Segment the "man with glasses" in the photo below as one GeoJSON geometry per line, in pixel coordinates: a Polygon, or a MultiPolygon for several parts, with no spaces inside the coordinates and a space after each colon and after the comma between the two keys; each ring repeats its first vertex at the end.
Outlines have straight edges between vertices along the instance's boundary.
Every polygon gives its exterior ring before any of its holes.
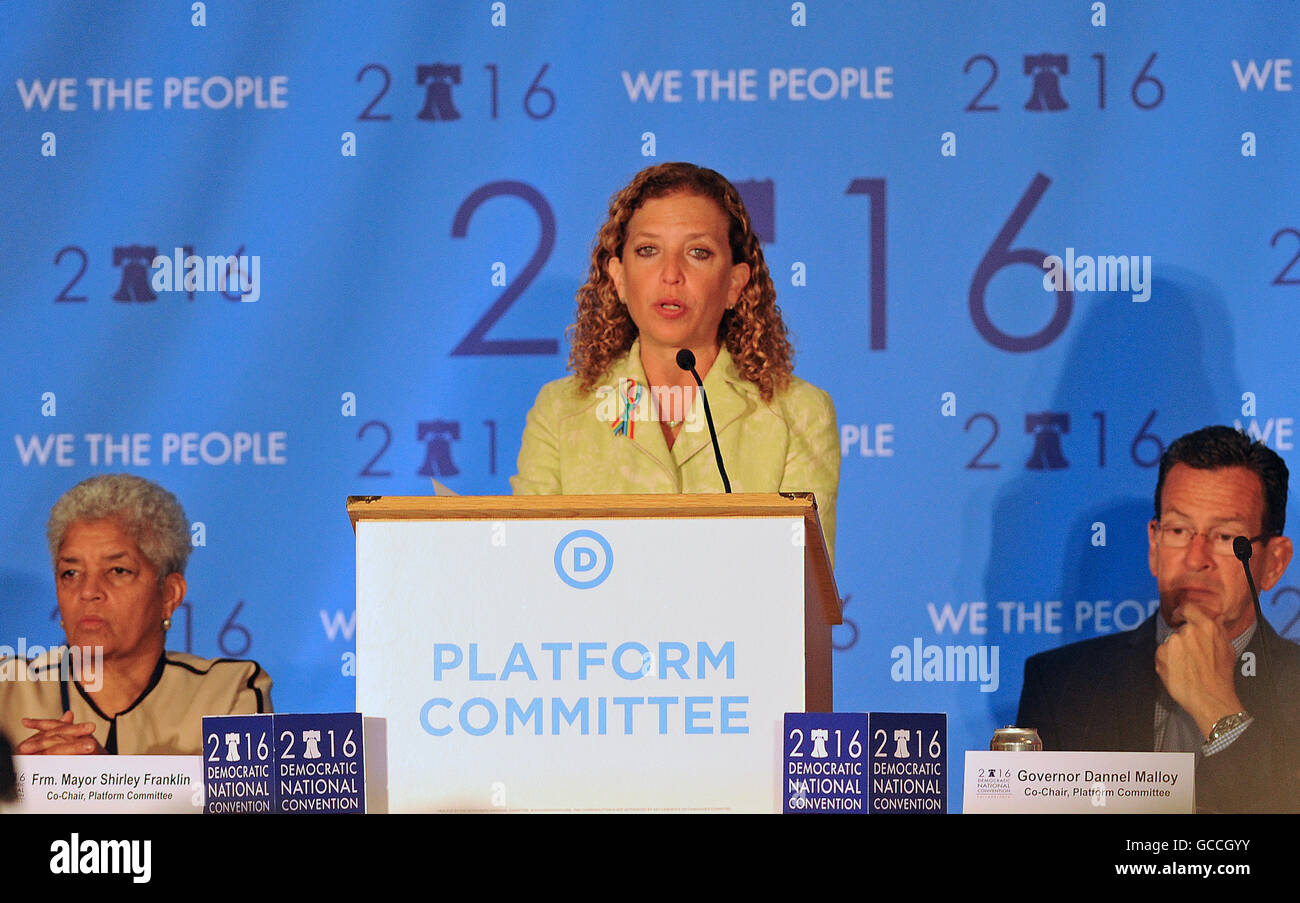
{"type": "Polygon", "coordinates": [[[1130,632],[1100,637],[1033,656],[1027,661],[1017,724],[1038,729],[1045,749],[1195,752],[1197,809],[1213,811],[1300,811],[1300,647],[1285,640],[1256,615],[1249,582],[1233,543],[1251,550],[1248,567],[1259,592],[1274,587],[1292,559],[1292,542],[1283,535],[1288,487],[1288,467],[1274,451],[1229,427],[1211,426],[1173,441],[1160,461],[1153,520],[1148,524],[1148,558],[1160,595],[1160,613],[1130,632]]]}

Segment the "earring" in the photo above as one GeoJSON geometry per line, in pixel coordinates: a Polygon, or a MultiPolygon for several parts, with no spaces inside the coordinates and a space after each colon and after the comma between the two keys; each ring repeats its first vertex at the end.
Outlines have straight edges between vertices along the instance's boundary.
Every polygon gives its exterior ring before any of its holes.
{"type": "Polygon", "coordinates": [[[164,617],[162,622],[162,626],[165,631],[169,630],[171,626],[171,617],[164,617]]]}
{"type": "Polygon", "coordinates": [[[60,629],[64,629],[65,627],[63,619],[59,619],[59,625],[60,629]]]}

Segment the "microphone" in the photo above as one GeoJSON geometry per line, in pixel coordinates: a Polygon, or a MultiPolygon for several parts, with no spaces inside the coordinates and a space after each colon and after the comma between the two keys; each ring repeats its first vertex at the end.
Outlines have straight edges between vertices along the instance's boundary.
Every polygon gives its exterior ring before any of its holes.
{"type": "Polygon", "coordinates": [[[1248,564],[1253,554],[1253,545],[1246,536],[1236,536],[1233,541],[1233,550],[1235,555],[1242,564],[1251,591],[1257,619],[1262,617],[1257,589],[1248,564]]]}
{"type": "Polygon", "coordinates": [[[1290,716],[1277,704],[1282,698],[1277,675],[1271,671],[1268,650],[1262,634],[1263,626],[1263,617],[1257,589],[1248,563],[1253,554],[1253,545],[1248,537],[1238,536],[1233,539],[1233,553],[1242,564],[1252,596],[1256,621],[1256,638],[1259,642],[1259,668],[1257,673],[1267,674],[1269,679],[1266,685],[1271,696],[1269,711],[1278,713],[1283,721],[1290,722],[1290,716]]]}
{"type": "Polygon", "coordinates": [[[702,380],[695,367],[696,360],[692,351],[684,348],[678,351],[676,357],[676,362],[679,368],[692,374],[697,384],[704,406],[707,421],[718,467],[726,493],[732,493],[731,486],[725,470],[721,453],[711,412],[702,380]]]}

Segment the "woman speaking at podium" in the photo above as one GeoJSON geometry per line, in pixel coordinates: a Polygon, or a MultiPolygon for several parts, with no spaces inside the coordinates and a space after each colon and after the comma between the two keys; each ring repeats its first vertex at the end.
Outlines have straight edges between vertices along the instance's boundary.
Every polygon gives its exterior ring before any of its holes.
{"type": "Polygon", "coordinates": [[[577,292],[577,321],[569,328],[571,376],[544,385],[528,415],[512,489],[515,494],[697,493],[725,491],[690,367],[689,350],[703,382],[733,492],[813,491],[829,549],[833,550],[840,453],[835,413],[829,394],[793,375],[793,353],[758,239],[737,189],[719,173],[687,163],[667,163],[645,169],[611,199],[608,218],[597,234],[587,281],[577,292]]]}

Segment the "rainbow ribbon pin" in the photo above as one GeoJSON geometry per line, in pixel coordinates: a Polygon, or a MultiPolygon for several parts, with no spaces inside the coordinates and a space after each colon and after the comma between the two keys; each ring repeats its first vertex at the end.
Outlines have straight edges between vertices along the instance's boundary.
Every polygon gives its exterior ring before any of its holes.
{"type": "Polygon", "coordinates": [[[621,416],[612,423],[613,434],[616,436],[623,435],[634,439],[634,430],[635,420],[634,411],[642,396],[642,388],[635,379],[626,379],[623,394],[623,411],[621,416]]]}

